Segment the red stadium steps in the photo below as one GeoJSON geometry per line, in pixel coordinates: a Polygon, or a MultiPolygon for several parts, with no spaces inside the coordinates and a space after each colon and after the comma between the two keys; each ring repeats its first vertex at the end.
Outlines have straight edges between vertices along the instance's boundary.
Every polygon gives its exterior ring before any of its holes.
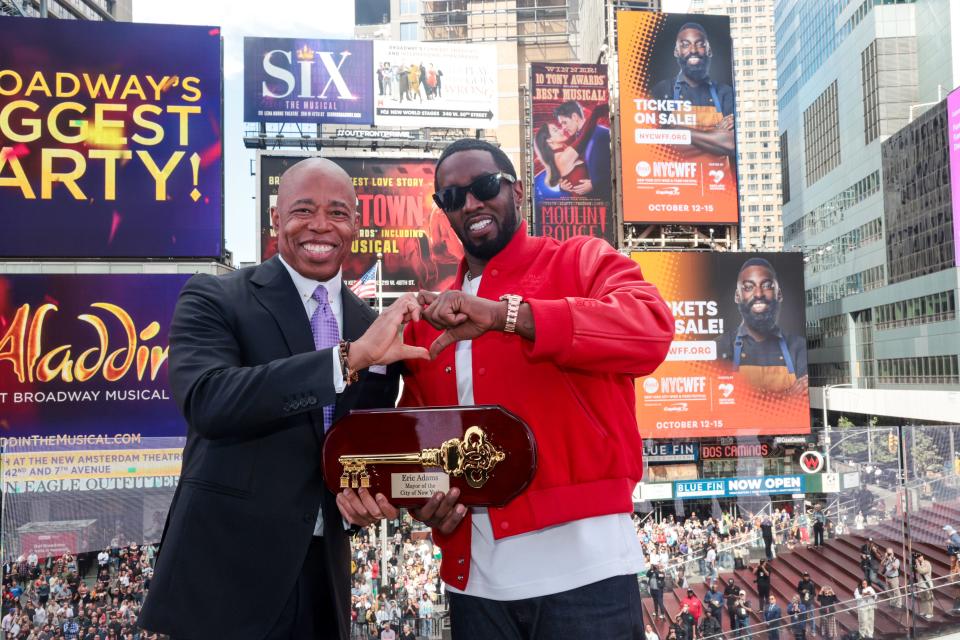
{"type": "MultiPolygon", "coordinates": [[[[859,562],[861,546],[870,536],[881,549],[892,547],[902,563],[902,574],[906,568],[901,545],[901,520],[893,519],[827,541],[824,550],[801,546],[792,552],[782,552],[771,564],[771,591],[784,611],[796,592],[796,585],[804,572],[808,572],[816,585],[830,584],[841,601],[852,600],[854,591],[863,575],[859,562]]],[[[945,554],[946,537],[942,526],[950,524],[960,529],[960,504],[943,502],[910,514],[910,522],[913,550],[923,553],[933,566],[934,580],[949,575],[950,564],[945,554]]],[[[960,589],[956,584],[935,589],[934,620],[928,621],[916,616],[913,624],[919,636],[930,636],[934,631],[960,630],[960,618],[948,615],[955,599],[960,598],[960,589]]],[[[898,640],[905,637],[909,619],[906,609],[896,609],[885,603],[877,606],[875,617],[875,640],[898,640]]],[[[722,574],[717,583],[721,593],[726,580],[733,577],[737,586],[745,592],[751,605],[755,607],[758,599],[753,573],[748,569],[722,574]]],[[[654,604],[649,596],[642,599],[644,622],[651,624],[665,638],[670,622],[657,620],[651,614],[654,604]]],[[[858,628],[856,610],[837,613],[837,620],[841,634],[858,628]]],[[[680,609],[680,602],[686,590],[675,589],[664,594],[664,601],[669,614],[676,614],[680,609]]],[[[696,584],[691,587],[702,602],[707,590],[706,584],[696,584]]],[[[723,631],[730,630],[730,621],[725,610],[723,617],[723,631]]],[[[752,614],[750,625],[762,623],[762,615],[752,614]]],[[[782,630],[781,637],[787,637],[787,630],[782,630]]],[[[904,594],[904,605],[910,604],[904,594]]],[[[888,595],[880,592],[881,599],[888,595]]]]}

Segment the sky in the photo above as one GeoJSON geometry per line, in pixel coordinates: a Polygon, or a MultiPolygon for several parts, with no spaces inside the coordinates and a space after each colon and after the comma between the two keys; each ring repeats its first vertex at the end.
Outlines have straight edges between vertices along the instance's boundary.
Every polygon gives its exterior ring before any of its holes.
{"type": "Polygon", "coordinates": [[[154,23],[217,26],[221,28],[224,46],[224,130],[226,247],[234,253],[234,264],[257,261],[256,246],[258,230],[255,207],[256,185],[250,169],[256,153],[243,147],[243,36],[334,37],[353,38],[353,3],[345,1],[273,0],[133,0],[133,21],[141,23],[154,23]]]}

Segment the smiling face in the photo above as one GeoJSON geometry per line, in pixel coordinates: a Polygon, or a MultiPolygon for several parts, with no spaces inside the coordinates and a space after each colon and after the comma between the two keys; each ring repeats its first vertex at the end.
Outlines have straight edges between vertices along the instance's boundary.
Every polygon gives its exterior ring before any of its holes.
{"type": "MultiPolygon", "coordinates": [[[[446,213],[452,228],[462,243],[467,254],[475,260],[485,263],[507,245],[519,226],[517,211],[522,201],[523,189],[519,180],[513,184],[501,179],[498,195],[488,200],[479,200],[471,193],[467,193],[464,206],[458,210],[446,213]]],[[[437,192],[452,186],[465,186],[482,176],[499,173],[500,169],[489,151],[470,149],[454,153],[443,161],[436,174],[437,192]]]]}
{"type": "Polygon", "coordinates": [[[762,334],[770,334],[775,329],[779,312],[779,306],[782,296],[775,275],[766,267],[759,265],[754,265],[742,270],[739,276],[735,299],[745,324],[751,329],[762,334]]]}
{"type": "Polygon", "coordinates": [[[356,208],[356,195],[349,176],[330,160],[311,158],[294,165],[281,178],[276,206],[271,210],[272,223],[277,233],[279,251],[285,262],[304,277],[320,281],[328,280],[337,274],[345,257],[350,253],[352,242],[357,233],[358,215],[356,208]]]}
{"type": "Polygon", "coordinates": [[[699,81],[707,77],[710,65],[710,49],[706,34],[694,28],[688,28],[678,32],[675,51],[675,56],[682,71],[689,79],[699,81]]]}

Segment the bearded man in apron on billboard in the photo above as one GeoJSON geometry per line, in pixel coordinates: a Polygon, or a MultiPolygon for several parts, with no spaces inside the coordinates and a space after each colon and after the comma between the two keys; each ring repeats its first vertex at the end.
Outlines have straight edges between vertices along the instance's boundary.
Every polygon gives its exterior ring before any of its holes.
{"type": "Polygon", "coordinates": [[[807,389],[807,360],[804,336],[785,334],[777,323],[783,295],[773,266],[764,258],[754,257],[745,261],[739,270],[734,298],[743,321],[734,331],[723,334],[717,341],[718,358],[729,361],[734,371],[744,378],[755,388],[769,392],[802,393],[807,389]]]}

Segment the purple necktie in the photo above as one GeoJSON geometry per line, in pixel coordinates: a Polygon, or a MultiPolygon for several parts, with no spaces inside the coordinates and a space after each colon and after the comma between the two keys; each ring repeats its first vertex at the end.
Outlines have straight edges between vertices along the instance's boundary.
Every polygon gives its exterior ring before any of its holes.
{"type": "MultiPolygon", "coordinates": [[[[327,290],[323,284],[317,286],[311,297],[319,303],[311,318],[311,326],[315,348],[319,350],[327,348],[337,347],[340,341],[340,335],[337,320],[329,303],[327,290]]],[[[333,421],[334,404],[323,406],[324,426],[325,433],[329,429],[333,421]]],[[[335,359],[339,356],[334,354],[335,359]]]]}

